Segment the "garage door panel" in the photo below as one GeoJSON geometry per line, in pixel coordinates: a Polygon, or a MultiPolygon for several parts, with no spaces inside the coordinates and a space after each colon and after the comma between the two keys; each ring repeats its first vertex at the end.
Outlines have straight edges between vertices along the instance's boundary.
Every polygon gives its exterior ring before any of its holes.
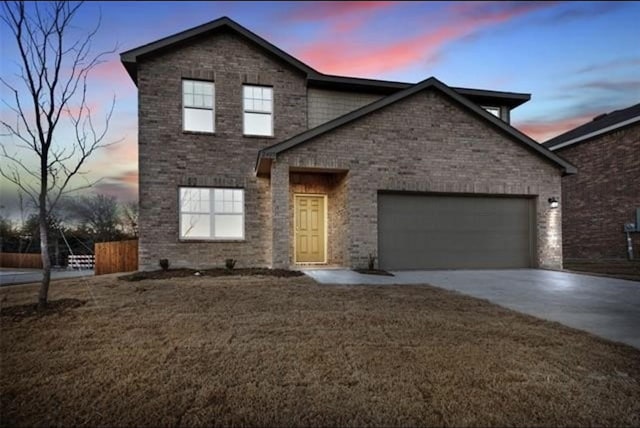
{"type": "Polygon", "coordinates": [[[532,262],[532,200],[525,198],[518,198],[381,194],[378,201],[379,253],[380,267],[387,269],[531,267],[532,262]]]}

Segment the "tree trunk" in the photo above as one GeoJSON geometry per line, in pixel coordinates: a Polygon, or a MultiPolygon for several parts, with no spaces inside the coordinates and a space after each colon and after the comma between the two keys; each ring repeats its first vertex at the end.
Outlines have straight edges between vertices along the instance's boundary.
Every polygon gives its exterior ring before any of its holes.
{"type": "Polygon", "coordinates": [[[48,243],[49,234],[45,203],[41,202],[40,211],[40,235],[41,255],[43,267],[43,277],[38,296],[38,309],[40,310],[46,308],[47,304],[49,286],[51,274],[51,263],[49,255],[49,247],[48,243]]]}

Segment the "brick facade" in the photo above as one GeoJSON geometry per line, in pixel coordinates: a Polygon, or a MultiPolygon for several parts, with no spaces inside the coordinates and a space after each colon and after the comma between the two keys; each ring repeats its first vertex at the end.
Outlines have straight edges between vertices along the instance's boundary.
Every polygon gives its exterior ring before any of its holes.
{"type": "MultiPolygon", "coordinates": [[[[578,261],[615,259],[622,260],[627,259],[626,246],[626,237],[623,231],[623,224],[635,221],[635,210],[640,207],[640,124],[637,124],[570,146],[556,150],[556,153],[568,160],[578,168],[578,174],[564,177],[562,181],[563,207],[563,251],[565,259],[578,261]]],[[[636,257],[640,258],[640,233],[632,233],[636,257]]]]}
{"type": "MultiPolygon", "coordinates": [[[[309,141],[278,156],[276,163],[280,169],[283,163],[294,169],[300,168],[339,169],[348,171],[344,184],[346,188],[346,246],[341,263],[350,266],[366,266],[369,253],[377,254],[377,193],[382,190],[479,194],[522,195],[536,197],[537,253],[536,261],[539,267],[558,268],[562,267],[561,230],[561,209],[549,209],[548,197],[560,197],[561,171],[553,164],[499,133],[494,128],[473,116],[436,91],[429,89],[370,114],[356,121],[309,141]]],[[[291,229],[287,229],[287,240],[291,239],[291,229]]],[[[290,252],[289,263],[293,260],[290,252]]]]}
{"type": "Polygon", "coordinates": [[[139,265],[141,269],[157,269],[159,258],[168,258],[172,266],[208,267],[224,265],[224,258],[236,258],[239,266],[267,266],[272,264],[271,186],[269,180],[255,177],[254,168],[257,153],[260,149],[307,129],[305,75],[266,54],[234,33],[222,32],[159,55],[140,60],[138,66],[139,122],[139,162],[140,246],[139,265]],[[245,187],[245,242],[180,242],[178,238],[178,188],[183,185],[245,187]],[[197,78],[215,81],[215,135],[182,132],[181,82],[182,78],[197,78]],[[273,85],[274,89],[274,138],[242,137],[242,83],[273,85]]]}
{"type": "Polygon", "coordinates": [[[140,204],[140,269],[157,269],[158,259],[168,258],[172,266],[207,267],[223,265],[226,258],[236,258],[239,266],[289,267],[293,261],[293,194],[298,193],[322,193],[328,195],[328,263],[347,266],[365,266],[370,253],[377,253],[377,192],[381,190],[518,195],[537,197],[537,263],[543,267],[561,267],[561,257],[560,210],[550,210],[546,198],[560,195],[560,169],[466,111],[433,89],[423,91],[282,154],[273,161],[269,177],[257,177],[254,168],[258,150],[305,131],[312,123],[307,110],[313,109],[314,121],[324,120],[375,100],[362,95],[327,108],[327,94],[315,92],[315,101],[309,99],[304,75],[231,32],[222,31],[174,49],[138,60],[140,204]],[[236,242],[181,242],[179,238],[178,186],[241,187],[245,189],[245,240],[236,242]],[[184,77],[215,81],[215,134],[185,133],[182,128],[181,81],[184,77]],[[242,83],[271,85],[274,89],[274,138],[242,137],[242,83]]]}

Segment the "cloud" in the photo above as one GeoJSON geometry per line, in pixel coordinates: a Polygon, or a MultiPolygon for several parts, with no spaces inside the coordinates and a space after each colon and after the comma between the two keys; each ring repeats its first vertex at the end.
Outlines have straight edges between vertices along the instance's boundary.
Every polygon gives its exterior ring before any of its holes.
{"type": "Polygon", "coordinates": [[[640,58],[625,58],[621,59],[617,59],[609,61],[593,64],[576,70],[574,73],[579,74],[583,74],[592,72],[597,71],[602,71],[623,68],[640,66],[640,58]]]}
{"type": "Polygon", "coordinates": [[[596,80],[594,81],[590,81],[569,86],[568,89],[589,89],[602,90],[616,92],[640,92],[640,80],[615,81],[605,80],[596,80]]]}
{"type": "Polygon", "coordinates": [[[514,124],[515,127],[536,141],[543,142],[572,129],[577,127],[590,121],[599,113],[594,112],[589,114],[580,114],[575,116],[556,119],[548,119],[528,120],[514,124]]]}
{"type": "Polygon", "coordinates": [[[98,65],[89,72],[89,79],[95,80],[102,85],[109,86],[130,86],[130,89],[136,87],[121,63],[118,58],[113,58],[98,65]]]}
{"type": "Polygon", "coordinates": [[[571,5],[568,9],[561,10],[545,19],[545,22],[549,24],[555,24],[559,23],[566,24],[568,21],[596,16],[600,16],[603,14],[613,11],[622,7],[624,2],[619,2],[607,1],[605,2],[575,2],[577,3],[567,2],[571,5]]]}
{"type": "Polygon", "coordinates": [[[289,21],[309,21],[324,20],[342,17],[349,14],[356,14],[366,12],[371,12],[396,6],[401,2],[385,1],[340,1],[336,2],[328,1],[321,1],[317,2],[311,2],[305,3],[294,9],[285,15],[285,19],[289,21]]]}
{"type": "Polygon", "coordinates": [[[372,44],[356,40],[355,37],[342,37],[339,43],[329,34],[314,42],[303,47],[296,53],[300,58],[321,71],[329,73],[365,75],[378,74],[405,69],[416,64],[430,61],[434,63],[440,54],[441,49],[448,44],[488,27],[502,23],[537,10],[555,5],[550,2],[512,3],[487,2],[483,3],[473,3],[453,4],[448,11],[453,17],[451,22],[442,22],[440,26],[417,35],[383,44],[372,44]]]}
{"type": "Polygon", "coordinates": [[[136,201],[138,197],[138,170],[127,170],[120,174],[108,177],[106,177],[98,182],[92,189],[92,193],[100,193],[116,197],[120,201],[136,201]]]}

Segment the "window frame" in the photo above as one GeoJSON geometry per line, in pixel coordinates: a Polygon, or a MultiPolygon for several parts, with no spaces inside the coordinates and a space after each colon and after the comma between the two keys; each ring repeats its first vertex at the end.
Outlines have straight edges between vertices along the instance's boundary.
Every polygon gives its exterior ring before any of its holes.
{"type": "Polygon", "coordinates": [[[274,109],[275,105],[274,100],[274,87],[269,85],[249,84],[246,83],[242,85],[241,97],[242,109],[242,115],[243,121],[242,128],[243,136],[253,137],[272,138],[274,137],[274,128],[275,124],[274,117],[274,109]],[[254,110],[250,110],[245,108],[245,100],[244,91],[246,87],[267,88],[271,90],[271,111],[268,113],[262,111],[254,110]],[[271,123],[270,134],[254,134],[245,132],[246,126],[246,113],[254,114],[271,115],[271,123]]]}
{"type": "Polygon", "coordinates": [[[502,119],[502,108],[499,106],[483,105],[480,107],[486,111],[486,112],[499,119],[502,119]],[[490,110],[494,110],[495,112],[497,109],[497,115],[491,112],[490,110]]]}
{"type": "Polygon", "coordinates": [[[246,233],[245,227],[246,225],[245,219],[246,213],[245,195],[246,195],[245,189],[241,187],[220,187],[190,186],[186,185],[184,186],[178,186],[177,198],[178,200],[178,237],[179,241],[188,242],[196,242],[200,241],[215,242],[222,242],[245,241],[246,233]],[[196,189],[201,190],[205,189],[209,191],[209,209],[206,213],[190,211],[182,211],[182,203],[181,194],[183,189],[196,189]],[[209,227],[210,233],[209,237],[190,237],[182,235],[182,228],[183,214],[191,215],[196,214],[205,214],[209,216],[209,227]],[[226,190],[241,191],[242,195],[242,213],[215,212],[215,190],[226,190]],[[241,236],[237,237],[221,237],[215,236],[215,216],[241,216],[241,236]]]}
{"type": "Polygon", "coordinates": [[[181,78],[181,98],[182,120],[182,132],[186,133],[209,134],[207,135],[215,134],[216,128],[216,97],[215,82],[211,80],[198,79],[194,78],[181,78]],[[210,83],[212,86],[212,108],[191,106],[186,106],[184,101],[185,95],[185,82],[189,82],[210,83]],[[210,131],[194,130],[186,129],[186,109],[210,111],[212,118],[212,130],[210,131]]]}

